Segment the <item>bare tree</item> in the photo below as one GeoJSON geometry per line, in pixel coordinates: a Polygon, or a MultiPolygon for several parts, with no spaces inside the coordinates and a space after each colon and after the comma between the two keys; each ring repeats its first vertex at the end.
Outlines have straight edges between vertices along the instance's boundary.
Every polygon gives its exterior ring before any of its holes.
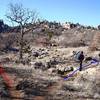
{"type": "Polygon", "coordinates": [[[29,23],[31,23],[32,26],[34,22],[35,24],[35,22],[37,18],[37,12],[33,10],[33,11],[30,10],[23,7],[22,4],[11,4],[13,3],[9,4],[9,10],[7,14],[6,13],[6,17],[15,25],[18,24],[16,25],[20,26],[20,35],[21,33],[20,38],[20,57],[19,55],[20,59],[23,59],[23,43],[24,41],[23,40],[24,34],[30,31],[31,29],[32,31],[32,27],[26,28],[29,23]]]}

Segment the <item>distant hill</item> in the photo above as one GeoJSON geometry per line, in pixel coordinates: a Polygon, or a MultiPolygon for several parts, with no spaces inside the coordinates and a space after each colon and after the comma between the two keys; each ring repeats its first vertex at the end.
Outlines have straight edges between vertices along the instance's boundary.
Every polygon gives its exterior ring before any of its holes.
{"type": "MultiPolygon", "coordinates": [[[[91,42],[95,41],[93,39],[93,38],[96,33],[99,33],[99,29],[98,29],[94,27],[88,26],[84,26],[77,23],[75,24],[68,22],[67,22],[64,24],[63,24],[56,22],[51,22],[44,20],[45,21],[40,21],[33,24],[30,23],[22,27],[26,27],[24,29],[26,30],[30,28],[33,30],[31,30],[24,35],[24,39],[30,42],[31,45],[39,43],[42,45],[47,42],[49,41],[50,35],[51,34],[52,34],[51,39],[51,43],[55,43],[60,46],[68,47],[72,47],[87,46],[91,45],[91,42]]],[[[2,41],[2,38],[0,44],[4,44],[8,42],[6,41],[10,41],[10,39],[6,39],[10,36],[9,35],[5,35],[9,33],[11,37],[12,43],[9,44],[13,45],[14,43],[15,47],[17,45],[17,41],[19,41],[20,37],[20,28],[19,26],[11,27],[7,25],[1,20],[0,23],[0,30],[2,34],[1,33],[1,37],[7,42],[2,41]],[[12,36],[11,35],[11,34],[14,35],[15,35],[13,40],[12,36]],[[3,34],[4,33],[6,34],[3,34]]],[[[47,44],[48,46],[48,43],[47,44]]]]}

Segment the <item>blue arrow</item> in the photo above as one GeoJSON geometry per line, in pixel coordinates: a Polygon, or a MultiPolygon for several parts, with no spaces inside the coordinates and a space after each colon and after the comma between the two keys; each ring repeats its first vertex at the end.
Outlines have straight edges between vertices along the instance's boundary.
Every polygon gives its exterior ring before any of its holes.
{"type": "MultiPolygon", "coordinates": [[[[67,80],[75,74],[80,68],[79,66],[76,70],[69,74],[68,75],[68,76],[63,79],[66,80],[67,80]]],[[[82,66],[83,68],[92,64],[95,63],[99,64],[99,61],[95,59],[92,59],[92,60],[89,64],[82,66]]]]}

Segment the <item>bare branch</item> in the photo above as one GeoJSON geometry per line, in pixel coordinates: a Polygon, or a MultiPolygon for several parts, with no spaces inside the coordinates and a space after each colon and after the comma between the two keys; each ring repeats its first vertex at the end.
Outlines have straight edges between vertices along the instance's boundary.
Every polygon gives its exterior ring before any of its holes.
{"type": "Polygon", "coordinates": [[[34,11],[30,11],[29,9],[23,8],[22,4],[17,4],[13,5],[15,4],[10,4],[9,7],[9,11],[6,15],[6,17],[10,20],[15,22],[19,24],[21,23],[22,25],[26,25],[27,23],[31,23],[35,22],[37,18],[37,14],[36,11],[32,10],[34,11]]]}
{"type": "Polygon", "coordinates": [[[16,22],[20,27],[20,59],[23,59],[23,51],[22,53],[23,47],[23,43],[24,39],[23,41],[24,37],[23,39],[25,33],[26,33],[33,30],[33,27],[29,26],[25,31],[26,26],[30,23],[33,24],[34,21],[35,23],[37,16],[37,15],[36,11],[30,11],[30,10],[23,7],[22,4],[10,4],[9,7],[9,11],[6,16],[7,18],[13,22],[16,22]]]}

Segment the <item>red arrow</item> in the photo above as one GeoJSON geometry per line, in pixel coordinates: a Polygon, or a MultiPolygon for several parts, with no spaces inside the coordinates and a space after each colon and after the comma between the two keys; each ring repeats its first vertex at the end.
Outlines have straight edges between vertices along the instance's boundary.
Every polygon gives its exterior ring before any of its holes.
{"type": "Polygon", "coordinates": [[[1,65],[0,66],[0,74],[2,77],[4,81],[8,87],[12,87],[13,85],[13,81],[10,77],[5,71],[1,65]]]}

